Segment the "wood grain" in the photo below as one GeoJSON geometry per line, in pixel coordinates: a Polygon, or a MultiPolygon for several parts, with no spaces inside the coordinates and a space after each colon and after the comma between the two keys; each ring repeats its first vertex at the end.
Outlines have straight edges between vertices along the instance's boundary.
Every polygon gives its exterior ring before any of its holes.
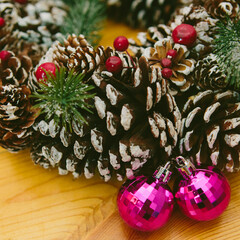
{"type": "MultiPolygon", "coordinates": [[[[0,216],[0,240],[114,240],[129,240],[146,239],[150,240],[165,239],[234,239],[240,239],[240,229],[239,225],[240,219],[240,193],[239,189],[240,181],[240,175],[237,173],[226,175],[229,179],[232,189],[232,199],[228,208],[222,216],[215,220],[210,222],[200,223],[193,221],[185,217],[175,208],[172,218],[167,225],[158,231],[151,233],[141,233],[133,230],[126,226],[119,216],[116,209],[116,196],[120,183],[113,181],[109,183],[105,183],[96,177],[90,180],[82,178],[74,181],[71,176],[59,176],[56,170],[49,171],[33,164],[29,156],[29,151],[24,151],[13,155],[0,147],[0,216]]],[[[133,30],[123,25],[111,22],[107,22],[103,35],[102,44],[106,46],[111,45],[115,37],[119,35],[124,35],[128,37],[135,37],[138,30],[133,30]]]]}

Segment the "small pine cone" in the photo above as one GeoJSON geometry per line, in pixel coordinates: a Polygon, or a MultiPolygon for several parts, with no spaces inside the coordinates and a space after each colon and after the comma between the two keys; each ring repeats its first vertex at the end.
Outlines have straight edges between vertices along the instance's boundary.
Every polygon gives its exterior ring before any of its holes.
{"type": "Polygon", "coordinates": [[[14,26],[17,22],[18,17],[17,10],[13,4],[1,2],[0,5],[0,16],[5,20],[5,24],[2,28],[1,26],[0,37],[0,51],[3,50],[11,50],[10,47],[16,43],[14,42],[18,42],[19,40],[17,37],[17,33],[13,31],[14,26]]]}
{"type": "Polygon", "coordinates": [[[17,86],[25,85],[28,84],[29,74],[32,68],[32,62],[30,58],[28,56],[24,55],[17,56],[13,53],[11,53],[11,57],[4,61],[0,61],[0,86],[3,86],[7,84],[11,84],[17,86]]]}
{"type": "Polygon", "coordinates": [[[29,145],[32,140],[32,129],[31,127],[35,121],[36,113],[37,112],[32,109],[32,105],[29,97],[31,93],[30,89],[25,85],[19,87],[12,85],[6,85],[0,87],[0,146],[3,147],[12,152],[21,150],[25,148],[29,145]]]}
{"type": "Polygon", "coordinates": [[[232,18],[233,19],[238,18],[240,17],[239,10],[239,2],[238,2],[234,0],[202,0],[203,4],[207,11],[213,18],[220,19],[232,18]]]}
{"type": "Polygon", "coordinates": [[[138,41],[137,42],[132,39],[129,39],[130,46],[129,47],[136,57],[138,57],[142,56],[143,52],[144,52],[145,48],[149,47],[153,47],[156,42],[171,35],[172,31],[171,31],[170,27],[164,24],[158,24],[157,26],[149,27],[147,30],[147,32],[139,32],[137,37],[138,39],[138,41]]]}
{"type": "Polygon", "coordinates": [[[196,60],[187,58],[189,54],[189,52],[186,46],[178,44],[174,44],[171,38],[165,38],[157,42],[156,41],[154,48],[146,48],[144,54],[143,54],[148,60],[149,65],[155,68],[159,68],[160,72],[164,67],[162,64],[162,59],[166,58],[170,59],[172,64],[170,68],[173,73],[169,80],[170,90],[173,95],[179,94],[188,90],[193,84],[191,75],[194,69],[195,61],[196,60]],[[177,54],[175,58],[167,57],[167,52],[171,49],[176,50],[177,54]]]}
{"type": "Polygon", "coordinates": [[[189,156],[192,161],[197,164],[206,164],[216,166],[222,169],[226,168],[230,172],[239,170],[240,142],[240,117],[239,119],[240,109],[239,94],[236,92],[228,90],[228,91],[215,92],[211,90],[206,90],[208,91],[201,92],[190,98],[186,103],[183,112],[182,129],[180,135],[181,136],[180,143],[180,153],[185,156],[189,156]]]}
{"type": "Polygon", "coordinates": [[[101,61],[105,61],[111,54],[113,50],[109,48],[105,49],[100,45],[96,50],[88,43],[83,35],[76,36],[74,33],[73,35],[69,35],[67,39],[65,39],[63,44],[56,42],[47,52],[42,58],[39,63],[31,74],[29,83],[29,87],[35,91],[38,87],[38,82],[36,78],[35,73],[36,69],[42,64],[46,62],[52,62],[59,67],[66,67],[68,70],[75,69],[75,72],[85,74],[85,79],[87,80],[91,74],[97,67],[101,61]]]}
{"type": "Polygon", "coordinates": [[[145,58],[141,58],[135,69],[131,60],[126,54],[115,52],[113,53],[122,59],[124,69],[120,73],[114,74],[106,71],[105,64],[100,64],[98,68],[95,70],[89,83],[95,85],[95,90],[96,94],[92,103],[95,107],[93,115],[88,113],[84,116],[88,123],[80,126],[72,121],[72,133],[68,132],[64,127],[56,125],[52,119],[49,123],[43,120],[37,122],[35,128],[44,137],[43,144],[35,144],[31,152],[33,160],[37,163],[47,167],[59,167],[59,174],[66,174],[71,171],[76,178],[83,173],[87,179],[92,177],[97,170],[102,178],[107,182],[115,172],[118,179],[122,181],[125,176],[130,177],[140,170],[143,165],[152,170],[157,167],[160,163],[166,161],[171,154],[176,146],[181,123],[181,115],[173,96],[169,93],[167,82],[161,78],[158,69],[149,67],[145,58]],[[161,155],[161,159],[155,157],[161,155]]]}
{"type": "Polygon", "coordinates": [[[228,83],[226,80],[226,76],[219,66],[218,61],[217,62],[218,57],[214,54],[213,55],[212,53],[207,56],[201,60],[198,61],[195,67],[193,78],[195,82],[195,83],[200,89],[205,90],[212,89],[210,90],[226,89],[228,85],[228,83]]]}
{"type": "Polygon", "coordinates": [[[192,4],[188,6],[178,9],[173,16],[173,17],[169,23],[170,27],[172,30],[176,28],[179,25],[183,23],[192,25],[196,30],[197,34],[197,38],[195,43],[190,52],[190,56],[197,60],[197,59],[201,58],[206,54],[212,52],[212,45],[216,31],[216,24],[219,20],[214,18],[208,14],[205,8],[199,5],[200,6],[196,6],[192,4]]]}

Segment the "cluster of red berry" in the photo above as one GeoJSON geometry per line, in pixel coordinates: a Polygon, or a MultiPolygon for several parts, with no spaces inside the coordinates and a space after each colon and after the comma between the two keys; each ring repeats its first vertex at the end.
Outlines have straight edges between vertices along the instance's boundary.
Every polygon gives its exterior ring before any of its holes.
{"type": "MultiPolygon", "coordinates": [[[[172,36],[174,43],[177,43],[191,47],[194,43],[196,41],[197,35],[195,28],[190,25],[186,24],[181,24],[174,29],[172,33],[172,36]]],[[[172,62],[177,56],[177,51],[173,49],[170,49],[167,53],[165,58],[161,59],[161,63],[162,69],[161,73],[164,78],[169,79],[173,74],[173,72],[171,68],[172,66],[172,62]]],[[[105,64],[107,71],[117,74],[118,73],[123,69],[122,61],[119,57],[115,56],[110,56],[107,60],[105,64]]],[[[123,36],[118,36],[114,41],[114,46],[115,50],[122,52],[125,51],[130,57],[132,59],[127,51],[129,44],[129,42],[127,38],[123,36]]],[[[133,59],[132,61],[134,66],[135,66],[133,59]]]]}

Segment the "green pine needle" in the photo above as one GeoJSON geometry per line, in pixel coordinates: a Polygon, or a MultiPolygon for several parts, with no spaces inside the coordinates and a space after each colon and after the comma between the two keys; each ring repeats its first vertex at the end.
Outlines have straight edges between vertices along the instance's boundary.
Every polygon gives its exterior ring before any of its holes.
{"type": "Polygon", "coordinates": [[[69,7],[69,12],[61,29],[61,32],[66,36],[70,34],[74,34],[78,35],[83,34],[90,43],[95,46],[99,43],[100,37],[99,31],[102,29],[103,21],[106,15],[106,4],[101,0],[64,0],[69,7]]]}
{"type": "Polygon", "coordinates": [[[218,27],[218,34],[215,40],[214,45],[214,52],[218,57],[219,66],[220,66],[226,75],[226,81],[237,90],[239,90],[240,88],[240,20],[236,21],[228,19],[227,22],[219,22],[218,27]]]}
{"type": "Polygon", "coordinates": [[[50,73],[46,72],[47,76],[47,83],[43,81],[39,83],[40,87],[32,96],[36,99],[36,103],[34,107],[40,109],[40,114],[44,114],[47,120],[54,119],[56,124],[61,124],[67,128],[68,126],[71,132],[71,126],[73,120],[80,124],[87,123],[82,114],[83,112],[87,112],[92,113],[90,109],[93,105],[88,104],[86,100],[93,98],[94,94],[89,93],[94,87],[86,84],[82,82],[84,76],[81,74],[74,74],[74,70],[67,72],[66,68],[61,68],[56,71],[56,76],[50,73]]]}

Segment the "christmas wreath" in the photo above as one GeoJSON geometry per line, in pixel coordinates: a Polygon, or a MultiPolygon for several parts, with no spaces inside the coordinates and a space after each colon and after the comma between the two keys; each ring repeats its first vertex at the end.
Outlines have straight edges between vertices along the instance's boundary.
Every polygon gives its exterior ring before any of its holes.
{"type": "MultiPolygon", "coordinates": [[[[130,179],[137,176],[131,183],[127,182],[120,192],[118,202],[121,214],[131,226],[141,230],[153,230],[167,221],[168,215],[161,216],[162,220],[152,225],[147,225],[154,216],[154,211],[160,217],[162,209],[158,210],[153,207],[146,207],[146,202],[160,201],[158,195],[151,192],[155,200],[145,199],[144,212],[139,213],[132,219],[125,207],[131,208],[131,213],[135,211],[137,203],[131,205],[127,200],[132,193],[146,183],[155,189],[160,189],[158,183],[167,183],[170,162],[187,171],[189,177],[192,174],[204,184],[208,174],[214,182],[222,183],[222,189],[218,189],[222,204],[219,208],[225,210],[230,196],[229,187],[223,175],[209,167],[202,171],[196,170],[194,166],[208,165],[232,172],[240,169],[240,16],[238,0],[165,0],[161,1],[127,0],[122,1],[100,0],[79,1],[72,0],[0,0],[0,146],[14,152],[30,147],[32,160],[45,168],[58,168],[59,174],[64,175],[71,172],[75,178],[83,175],[87,178],[92,178],[97,172],[105,182],[114,176],[121,181],[126,177],[130,179]],[[99,32],[106,17],[144,29],[135,40],[120,36],[113,42],[114,48],[98,46],[100,37],[99,32]],[[138,175],[152,175],[159,165],[165,165],[149,180],[138,175]],[[180,154],[189,160],[177,158],[180,154]],[[200,177],[204,172],[205,180],[200,177]]],[[[207,207],[192,204],[192,196],[181,196],[184,183],[180,183],[175,195],[180,206],[187,215],[194,218],[190,213],[194,209],[197,221],[211,219],[195,209],[207,207]],[[189,202],[183,204],[182,198],[189,202]]],[[[165,200],[170,204],[173,197],[165,187],[162,194],[172,199],[165,200]]],[[[172,207],[165,204],[164,210],[170,214],[172,207]]],[[[210,213],[217,217],[220,209],[210,213]]]]}

